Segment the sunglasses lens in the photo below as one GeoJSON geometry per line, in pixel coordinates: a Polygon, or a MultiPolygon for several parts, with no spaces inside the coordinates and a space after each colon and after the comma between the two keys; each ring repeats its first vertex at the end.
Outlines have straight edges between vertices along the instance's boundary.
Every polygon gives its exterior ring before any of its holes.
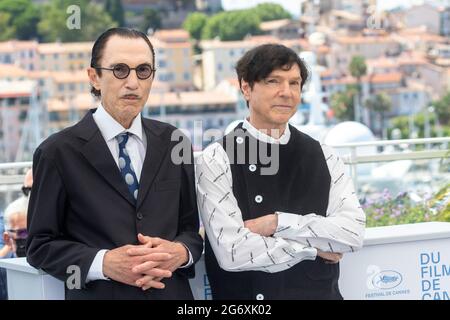
{"type": "Polygon", "coordinates": [[[144,65],[139,65],[136,69],[137,75],[139,79],[146,79],[150,77],[152,73],[153,70],[152,70],[151,66],[150,66],[146,64],[142,64],[144,65]]]}
{"type": "Polygon", "coordinates": [[[129,75],[130,69],[126,64],[117,64],[113,69],[114,74],[117,78],[122,79],[126,78],[129,75]]]}
{"type": "Polygon", "coordinates": [[[27,229],[21,229],[17,231],[17,237],[23,239],[27,238],[28,234],[28,233],[27,229]]]}

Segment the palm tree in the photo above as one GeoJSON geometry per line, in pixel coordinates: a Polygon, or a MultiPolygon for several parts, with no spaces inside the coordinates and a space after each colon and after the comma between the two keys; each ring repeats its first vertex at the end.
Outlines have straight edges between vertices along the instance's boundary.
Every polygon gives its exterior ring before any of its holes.
{"type": "Polygon", "coordinates": [[[334,115],[338,120],[343,121],[351,121],[354,117],[355,102],[355,98],[357,94],[357,89],[354,85],[350,85],[342,92],[337,92],[332,95],[330,101],[330,106],[332,110],[334,115]]]}
{"type": "Polygon", "coordinates": [[[386,112],[390,111],[392,107],[391,99],[387,94],[383,93],[379,93],[367,100],[365,104],[367,108],[377,114],[380,122],[380,132],[384,139],[386,137],[385,118],[386,112]]]}
{"type": "Polygon", "coordinates": [[[358,56],[353,56],[349,66],[349,70],[351,75],[357,79],[357,84],[358,90],[357,101],[355,107],[355,121],[361,121],[361,109],[360,111],[361,103],[361,96],[362,92],[361,79],[367,72],[367,67],[365,62],[365,58],[363,56],[357,55],[358,56]]]}

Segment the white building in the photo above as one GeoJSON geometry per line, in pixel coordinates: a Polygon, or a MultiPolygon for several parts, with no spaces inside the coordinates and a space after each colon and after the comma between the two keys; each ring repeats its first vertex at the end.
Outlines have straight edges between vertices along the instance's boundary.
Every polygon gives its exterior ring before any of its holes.
{"type": "Polygon", "coordinates": [[[410,28],[422,26],[426,27],[428,31],[434,34],[445,36],[450,36],[450,6],[436,6],[426,3],[418,6],[414,6],[407,11],[405,15],[405,25],[410,28]]]}

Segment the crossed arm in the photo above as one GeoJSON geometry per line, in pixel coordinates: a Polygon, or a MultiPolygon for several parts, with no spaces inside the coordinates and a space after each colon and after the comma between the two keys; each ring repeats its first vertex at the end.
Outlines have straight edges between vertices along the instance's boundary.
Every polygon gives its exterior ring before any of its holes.
{"type": "Polygon", "coordinates": [[[232,189],[233,184],[229,161],[225,152],[220,144],[214,143],[203,152],[197,167],[198,204],[204,226],[213,250],[221,267],[228,271],[236,271],[255,270],[269,272],[276,272],[284,270],[303,260],[315,260],[317,255],[332,263],[339,261],[343,253],[357,250],[361,247],[364,233],[365,217],[354,191],[351,178],[346,175],[342,161],[327,147],[323,145],[323,150],[331,177],[329,200],[326,217],[310,213],[269,212],[260,218],[244,221],[232,189]]]}

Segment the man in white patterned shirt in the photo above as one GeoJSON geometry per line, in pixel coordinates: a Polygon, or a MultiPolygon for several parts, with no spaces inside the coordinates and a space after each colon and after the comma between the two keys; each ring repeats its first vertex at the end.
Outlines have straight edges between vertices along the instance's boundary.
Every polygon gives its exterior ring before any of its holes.
{"type": "Polygon", "coordinates": [[[251,49],[239,61],[236,68],[241,89],[250,111],[250,116],[232,132],[205,149],[197,164],[197,200],[206,233],[205,263],[214,299],[342,299],[338,286],[339,262],[343,253],[355,251],[362,246],[365,226],[365,215],[355,194],[351,179],[345,172],[343,163],[333,151],[288,124],[288,120],[294,115],[300,102],[301,90],[308,76],[306,66],[294,51],[282,45],[268,44],[251,49]]]}

